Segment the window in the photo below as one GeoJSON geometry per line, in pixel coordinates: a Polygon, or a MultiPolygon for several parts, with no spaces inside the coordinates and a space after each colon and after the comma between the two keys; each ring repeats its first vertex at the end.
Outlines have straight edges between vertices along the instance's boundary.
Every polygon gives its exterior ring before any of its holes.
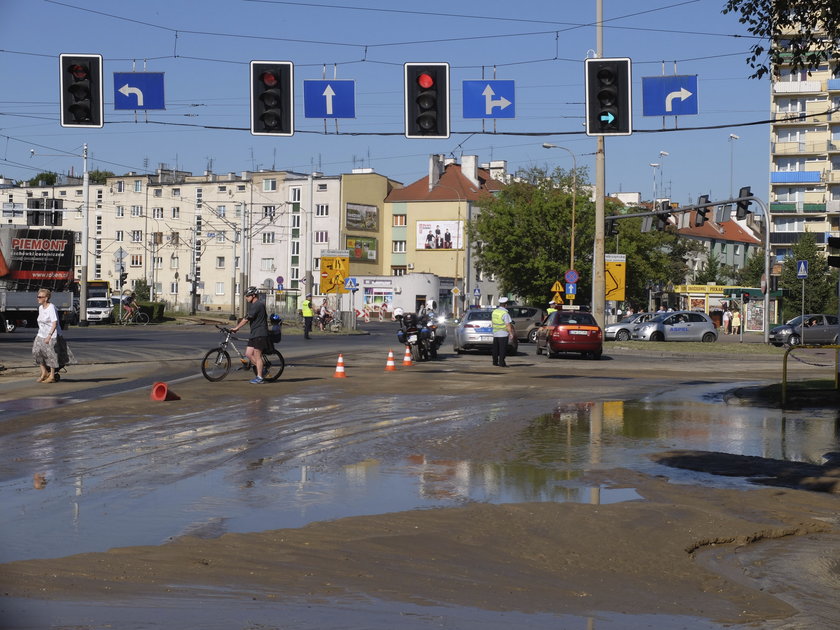
{"type": "Polygon", "coordinates": [[[132,205],[131,208],[131,216],[134,217],[142,217],[143,215],[143,207],[139,205],[132,205]]]}
{"type": "Polygon", "coordinates": [[[123,242],[124,240],[124,232],[121,230],[117,230],[115,233],[115,241],[118,242],[123,242]]]}
{"type": "Polygon", "coordinates": [[[300,255],[300,242],[298,241],[292,241],[290,244],[290,254],[294,256],[300,255]]]}
{"type": "Polygon", "coordinates": [[[125,182],[123,181],[119,181],[115,182],[115,192],[120,193],[124,192],[125,188],[125,182]]]}
{"type": "Polygon", "coordinates": [[[262,206],[262,214],[263,218],[269,218],[273,219],[275,215],[276,210],[276,206],[262,206]]]}
{"type": "Polygon", "coordinates": [[[179,257],[174,254],[170,256],[170,269],[175,269],[175,270],[179,269],[179,257]]]}
{"type": "Polygon", "coordinates": [[[163,257],[156,256],[154,257],[153,258],[153,267],[155,270],[159,270],[163,269],[163,257]]]}
{"type": "Polygon", "coordinates": [[[172,207],[171,210],[171,218],[176,219],[180,218],[180,211],[179,207],[172,207]]]}
{"type": "Polygon", "coordinates": [[[313,259],[313,269],[318,270],[320,270],[321,266],[321,258],[318,257],[313,259]]]}
{"type": "Polygon", "coordinates": [[[316,204],[315,209],[315,216],[320,217],[325,217],[329,216],[329,208],[328,204],[316,204]]]}
{"type": "Polygon", "coordinates": [[[741,245],[739,244],[735,244],[734,247],[734,255],[736,256],[740,256],[741,254],[741,245]]]}
{"type": "Polygon", "coordinates": [[[277,179],[264,179],[263,182],[263,192],[272,192],[277,190],[277,179]]]}
{"type": "Polygon", "coordinates": [[[406,241],[392,241],[392,253],[406,253],[406,241]]]}
{"type": "Polygon", "coordinates": [[[171,232],[169,239],[170,244],[176,246],[180,244],[180,241],[179,232],[171,232]]]}
{"type": "Polygon", "coordinates": [[[164,217],[164,208],[160,207],[156,208],[152,208],[152,217],[155,219],[163,219],[164,217]]]}
{"type": "Polygon", "coordinates": [[[314,231],[314,242],[320,244],[324,244],[328,243],[329,239],[329,235],[328,231],[314,231]]]}
{"type": "Polygon", "coordinates": [[[246,190],[246,186],[243,184],[238,184],[236,187],[237,192],[245,192],[246,190]]]}
{"type": "Polygon", "coordinates": [[[224,295],[225,293],[225,283],[223,282],[216,282],[215,285],[215,294],[218,295],[224,295]]]}
{"type": "Polygon", "coordinates": [[[227,186],[223,185],[220,185],[218,188],[218,192],[226,192],[227,190],[227,186]]]}
{"type": "Polygon", "coordinates": [[[102,232],[102,223],[103,219],[101,215],[96,215],[95,220],[95,234],[100,235],[102,232]]]}
{"type": "Polygon", "coordinates": [[[225,257],[223,256],[217,256],[216,259],[216,268],[219,269],[224,269],[225,267],[225,257]]]}
{"type": "Polygon", "coordinates": [[[299,267],[291,267],[290,270],[290,278],[293,280],[299,280],[300,276],[300,271],[299,267]]]}
{"type": "Polygon", "coordinates": [[[143,235],[141,230],[132,230],[131,233],[131,241],[135,243],[139,243],[143,241],[142,240],[143,235]]]}
{"type": "Polygon", "coordinates": [[[130,257],[130,267],[142,267],[143,263],[143,256],[139,254],[132,254],[130,257]]]}
{"type": "Polygon", "coordinates": [[[195,219],[195,230],[197,235],[201,235],[202,231],[202,224],[203,224],[201,216],[196,216],[195,219]]]}
{"type": "Polygon", "coordinates": [[[216,213],[218,217],[223,218],[225,217],[226,213],[226,206],[224,205],[219,205],[218,207],[217,205],[216,213]]]}
{"type": "Polygon", "coordinates": [[[235,217],[237,218],[241,218],[243,210],[243,204],[238,202],[235,206],[235,217]]]}
{"type": "Polygon", "coordinates": [[[301,198],[301,187],[290,187],[290,202],[300,202],[301,198]]]}
{"type": "Polygon", "coordinates": [[[299,214],[293,214],[291,217],[291,227],[294,228],[300,228],[300,223],[301,223],[299,214]]]}
{"type": "Polygon", "coordinates": [[[122,206],[117,205],[115,209],[115,216],[119,218],[124,217],[125,215],[125,211],[123,206],[122,206]]]}
{"type": "Polygon", "coordinates": [[[174,197],[180,197],[181,193],[181,192],[180,188],[172,188],[171,191],[171,196],[174,197]]]}
{"type": "Polygon", "coordinates": [[[405,266],[395,266],[391,267],[391,275],[394,276],[404,276],[407,272],[407,270],[405,266]]]}
{"type": "Polygon", "coordinates": [[[134,183],[134,192],[137,193],[142,192],[142,180],[135,180],[134,183]]]}
{"type": "Polygon", "coordinates": [[[260,258],[260,271],[266,271],[273,272],[275,269],[274,258],[260,258]]]}
{"type": "Polygon", "coordinates": [[[401,227],[407,225],[407,215],[403,214],[394,214],[393,217],[393,221],[392,225],[395,227],[401,227]]]}
{"type": "Polygon", "coordinates": [[[327,184],[325,183],[319,183],[317,186],[318,193],[319,192],[323,192],[327,191],[327,184]]]}
{"type": "Polygon", "coordinates": [[[178,282],[171,282],[170,285],[170,294],[177,295],[178,291],[178,282]]]}
{"type": "Polygon", "coordinates": [[[102,277],[102,270],[101,263],[96,263],[94,267],[94,278],[97,279],[101,279],[102,277]]]}
{"type": "Polygon", "coordinates": [[[775,227],[775,232],[804,232],[805,223],[804,219],[775,217],[773,222],[775,227]]]}
{"type": "Polygon", "coordinates": [[[220,243],[224,243],[226,240],[226,231],[220,231],[216,233],[216,242],[220,243]]]}
{"type": "Polygon", "coordinates": [[[275,232],[262,232],[262,243],[267,244],[271,244],[275,243],[275,232]]]}
{"type": "Polygon", "coordinates": [[[155,190],[154,188],[153,195],[155,197],[162,197],[162,189],[158,188],[156,188],[155,190]]]}
{"type": "Polygon", "coordinates": [[[102,254],[102,243],[101,239],[95,239],[94,244],[94,255],[97,256],[101,256],[102,254]]]}

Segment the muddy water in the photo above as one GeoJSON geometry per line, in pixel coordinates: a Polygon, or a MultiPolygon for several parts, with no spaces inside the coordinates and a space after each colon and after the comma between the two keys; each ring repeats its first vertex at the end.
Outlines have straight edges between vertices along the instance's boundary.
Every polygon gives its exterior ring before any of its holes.
{"type": "Polygon", "coordinates": [[[665,396],[633,402],[592,402],[523,410],[522,404],[463,399],[453,409],[451,396],[381,396],[337,401],[318,391],[276,402],[263,400],[168,417],[106,414],[40,425],[36,430],[7,437],[0,446],[0,527],[4,534],[0,561],[52,557],[126,546],[160,544],[184,535],[214,538],[226,532],[246,532],[293,527],[341,517],[483,502],[566,501],[607,503],[639,499],[632,488],[591,487],[580,479],[587,470],[623,467],[687,482],[727,487],[745,486],[747,482],[661,467],[648,461],[646,454],[671,449],[711,450],[819,463],[823,453],[840,449],[836,413],[788,413],[727,405],[714,396],[679,402],[665,396]]]}

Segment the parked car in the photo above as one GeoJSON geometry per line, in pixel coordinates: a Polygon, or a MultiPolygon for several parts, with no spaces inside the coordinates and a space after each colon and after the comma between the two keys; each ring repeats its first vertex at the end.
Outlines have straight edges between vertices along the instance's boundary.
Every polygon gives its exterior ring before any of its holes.
{"type": "Polygon", "coordinates": [[[628,316],[615,323],[605,326],[604,333],[605,340],[629,341],[630,340],[634,326],[648,321],[656,315],[655,313],[639,312],[628,316]]]}
{"type": "Polygon", "coordinates": [[[545,351],[549,359],[563,352],[576,352],[594,359],[600,359],[603,349],[603,333],[592,313],[577,311],[557,311],[550,314],[542,325],[537,329],[536,340],[536,352],[539,356],[545,351]]]}
{"type": "Polygon", "coordinates": [[[87,320],[92,323],[96,322],[107,323],[112,320],[112,304],[110,300],[106,298],[89,298],[87,301],[86,316],[87,320]]]}
{"type": "Polygon", "coordinates": [[[805,345],[838,344],[838,315],[816,314],[805,314],[804,318],[800,315],[790,320],[785,324],[771,328],[768,336],[770,343],[776,346],[807,344],[805,345]],[[804,320],[805,328],[801,325],[804,320]]]}
{"type": "Polygon", "coordinates": [[[718,332],[711,318],[706,313],[695,311],[678,311],[659,313],[649,321],[633,326],[632,340],[661,341],[691,341],[714,342],[718,339],[718,332]]]}
{"type": "MultiPolygon", "coordinates": [[[[492,347],[492,309],[471,309],[466,311],[463,317],[455,329],[453,337],[453,349],[458,355],[467,350],[483,350],[490,351],[492,347]]],[[[507,355],[515,355],[518,350],[518,339],[514,338],[513,341],[509,341],[507,345],[507,355]]]]}
{"type": "Polygon", "coordinates": [[[518,340],[534,343],[537,329],[544,320],[547,314],[545,310],[539,307],[525,306],[509,306],[507,309],[511,316],[516,334],[518,340]]]}

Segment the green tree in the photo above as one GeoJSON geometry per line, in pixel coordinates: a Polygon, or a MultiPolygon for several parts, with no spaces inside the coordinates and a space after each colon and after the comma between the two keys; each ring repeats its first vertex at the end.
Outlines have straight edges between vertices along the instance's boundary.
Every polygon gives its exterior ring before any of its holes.
{"type": "Polygon", "coordinates": [[[797,278],[797,261],[805,259],[808,263],[808,277],[804,282],[804,306],[805,312],[817,313],[822,312],[837,313],[837,271],[829,268],[825,256],[819,251],[814,234],[806,233],[793,246],[791,255],[784,259],[779,286],[787,291],[782,310],[785,320],[795,317],[802,309],[802,295],[803,281],[797,278]]]}
{"type": "Polygon", "coordinates": [[[110,171],[94,170],[88,172],[89,182],[92,184],[98,185],[102,185],[106,184],[106,177],[112,177],[116,174],[110,171]]]}
{"type": "Polygon", "coordinates": [[[703,266],[695,276],[694,282],[698,284],[708,284],[712,283],[721,284],[725,283],[729,277],[726,273],[726,266],[721,263],[717,253],[713,253],[709,254],[703,266]]]}
{"type": "MultiPolygon", "coordinates": [[[[481,211],[468,227],[471,240],[478,243],[476,250],[477,265],[484,271],[495,274],[503,292],[511,292],[531,303],[546,303],[552,296],[551,287],[556,281],[561,281],[570,261],[573,173],[559,168],[549,174],[545,169],[533,168],[517,173],[517,179],[496,196],[480,203],[481,211]]],[[[594,230],[594,205],[584,193],[587,179],[586,169],[578,169],[575,205],[575,266],[581,278],[577,292],[582,296],[591,294],[591,254],[594,230]]]]}
{"type": "Polygon", "coordinates": [[[150,288],[148,283],[145,278],[141,278],[136,281],[133,288],[137,301],[149,301],[150,297],[150,288]]]}
{"type": "Polygon", "coordinates": [[[735,284],[745,287],[759,287],[762,275],[765,273],[765,255],[763,249],[756,249],[747,259],[744,266],[736,271],[734,275],[735,284]]]}
{"type": "Polygon", "coordinates": [[[754,71],[750,78],[760,78],[773,70],[777,75],[782,65],[791,67],[795,71],[804,69],[810,72],[830,60],[840,60],[840,50],[836,44],[840,39],[840,14],[836,0],[727,0],[722,12],[740,14],[739,22],[746,25],[748,31],[759,40],[751,46],[747,63],[754,71]]]}
{"type": "Polygon", "coordinates": [[[53,172],[43,172],[38,174],[26,182],[28,186],[34,187],[43,186],[54,186],[57,180],[57,174],[53,172]]]}

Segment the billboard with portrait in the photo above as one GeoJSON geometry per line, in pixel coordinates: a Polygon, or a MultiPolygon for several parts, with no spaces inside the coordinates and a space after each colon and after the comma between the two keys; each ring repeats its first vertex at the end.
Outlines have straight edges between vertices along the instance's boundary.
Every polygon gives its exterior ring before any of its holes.
{"type": "Polygon", "coordinates": [[[346,245],[349,252],[349,260],[355,262],[368,262],[375,263],[377,259],[378,239],[370,237],[346,236],[346,245]]]}
{"type": "Polygon", "coordinates": [[[353,203],[346,203],[346,229],[351,230],[377,232],[379,228],[378,213],[378,206],[353,203]]]}
{"type": "Polygon", "coordinates": [[[416,250],[448,250],[463,249],[464,235],[464,221],[459,221],[434,220],[432,221],[416,221],[416,250]]]}

